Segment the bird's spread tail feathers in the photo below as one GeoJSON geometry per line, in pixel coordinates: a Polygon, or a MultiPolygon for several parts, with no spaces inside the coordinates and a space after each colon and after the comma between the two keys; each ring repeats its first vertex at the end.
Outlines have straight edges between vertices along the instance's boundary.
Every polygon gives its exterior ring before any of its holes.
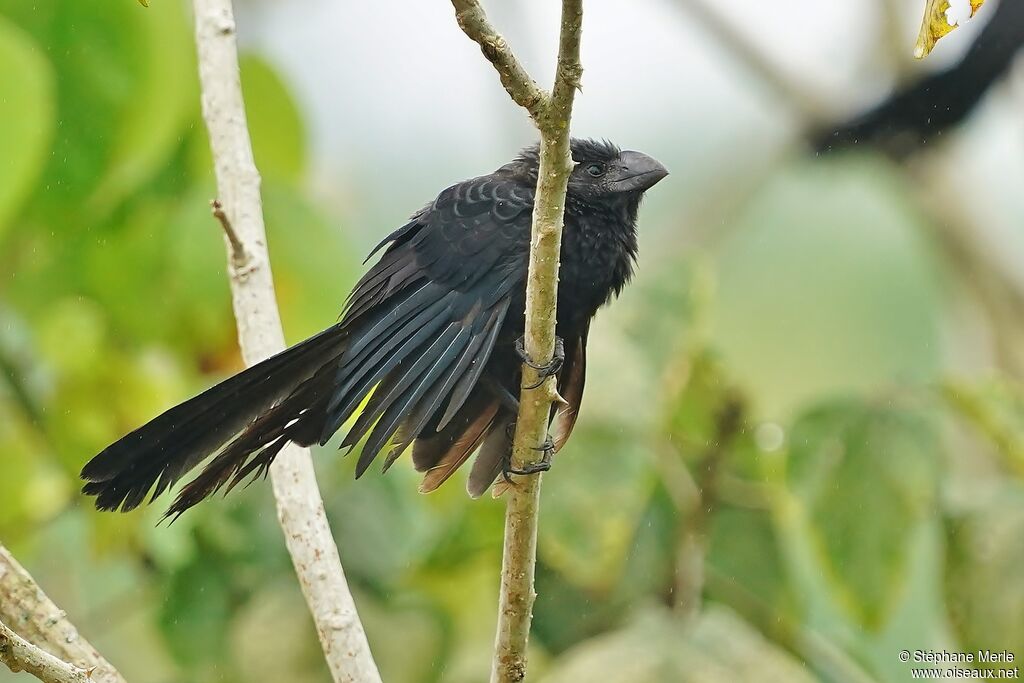
{"type": "Polygon", "coordinates": [[[346,332],[337,325],[234,376],[166,412],[103,450],[84,466],[81,475],[86,481],[83,492],[95,496],[97,509],[130,511],[142,504],[151,491],[154,499],[200,464],[210,454],[220,452],[194,481],[185,487],[167,513],[176,516],[226,484],[232,487],[251,474],[264,474],[277,453],[289,440],[305,445],[319,440],[321,424],[310,424],[317,419],[309,409],[318,399],[318,380],[332,369],[345,347],[346,332]]]}

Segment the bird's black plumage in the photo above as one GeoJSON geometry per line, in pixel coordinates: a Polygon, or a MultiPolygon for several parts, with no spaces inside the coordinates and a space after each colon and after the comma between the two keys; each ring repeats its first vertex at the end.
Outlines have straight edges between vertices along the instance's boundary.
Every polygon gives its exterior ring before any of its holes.
{"type": "MultiPolygon", "coordinates": [[[[183,488],[167,514],[178,515],[218,489],[264,473],[285,443],[323,444],[359,411],[341,445],[354,446],[365,439],[356,470],[357,477],[386,449],[385,468],[411,446],[414,466],[425,474],[421,489],[428,492],[441,484],[479,447],[467,486],[474,497],[484,492],[500,472],[510,450],[508,431],[516,416],[508,397],[518,392],[520,364],[514,343],[524,332],[525,287],[539,152],[535,146],[493,173],[451,186],[376,247],[384,253],[355,286],[336,325],[172,408],[105,449],[83,467],[84,493],[95,496],[98,509],[129,510],[160,494],[212,455],[200,474],[183,488]]],[[[642,193],[668,173],[652,158],[602,142],[574,140],[571,146],[574,165],[567,194],[558,298],[557,333],[565,342],[566,354],[558,388],[569,404],[560,412],[554,441],[559,448],[572,430],[583,394],[587,334],[592,316],[630,280],[636,249],[636,217],[642,193]]]]}

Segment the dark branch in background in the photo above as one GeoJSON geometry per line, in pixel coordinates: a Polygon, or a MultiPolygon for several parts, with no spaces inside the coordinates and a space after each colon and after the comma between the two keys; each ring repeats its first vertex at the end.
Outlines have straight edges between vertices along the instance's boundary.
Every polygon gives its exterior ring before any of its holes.
{"type": "Polygon", "coordinates": [[[812,134],[811,143],[818,152],[833,152],[856,145],[870,145],[896,158],[902,158],[920,149],[947,131],[965,121],[989,90],[1009,68],[1024,42],[1024,3],[1020,0],[1001,0],[961,61],[950,67],[903,86],[879,104],[851,119],[812,134]]]}

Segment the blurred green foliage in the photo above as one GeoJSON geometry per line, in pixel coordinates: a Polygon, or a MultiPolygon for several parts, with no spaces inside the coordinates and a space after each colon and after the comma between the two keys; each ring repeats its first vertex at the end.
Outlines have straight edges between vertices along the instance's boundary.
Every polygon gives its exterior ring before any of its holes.
{"type": "MultiPolygon", "coordinates": [[[[899,169],[865,155],[830,163],[791,163],[754,195],[714,253],[671,254],[645,262],[644,277],[596,324],[586,407],[578,430],[545,482],[532,659],[537,681],[898,681],[907,677],[898,650],[1007,648],[1024,656],[1024,577],[1019,570],[1024,539],[1024,395],[1013,378],[972,379],[944,361],[945,278],[899,169]],[[701,540],[696,580],[680,553],[693,530],[701,540]],[[678,609],[687,590],[704,597],[705,608],[690,618],[678,609]]],[[[0,507],[0,534],[83,631],[134,683],[184,681],[327,681],[328,676],[278,531],[267,487],[258,485],[199,507],[171,526],[156,527],[160,506],[123,516],[96,513],[77,495],[77,471],[89,456],[131,428],[240,367],[225,275],[223,242],[208,210],[213,188],[187,17],[179,3],[77,2],[53,4],[0,0],[0,507]]],[[[409,467],[351,482],[352,463],[327,450],[318,461],[329,516],[385,681],[479,681],[490,668],[502,531],[502,503],[469,500],[456,483],[424,498],[409,467]]],[[[307,195],[308,133],[285,80],[257,55],[246,55],[241,70],[264,195],[277,292],[289,338],[296,341],[330,324],[359,271],[346,231],[307,195]]]]}

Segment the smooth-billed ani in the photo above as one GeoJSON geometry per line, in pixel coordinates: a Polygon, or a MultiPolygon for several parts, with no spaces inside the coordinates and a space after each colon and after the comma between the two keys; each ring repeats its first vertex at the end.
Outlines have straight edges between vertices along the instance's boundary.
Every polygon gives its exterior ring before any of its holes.
{"type": "MultiPolygon", "coordinates": [[[[420,490],[433,491],[479,448],[467,485],[470,495],[480,496],[508,465],[519,383],[532,213],[538,168],[536,145],[491,174],[452,185],[373,250],[385,252],[356,285],[337,324],[177,405],[103,450],[83,467],[84,493],[95,496],[98,509],[128,511],[140,505],[151,491],[153,499],[213,454],[201,473],[184,487],[166,514],[178,515],[222,487],[265,473],[285,443],[323,444],[359,411],[341,446],[354,446],[366,437],[356,469],[358,478],[386,447],[385,469],[411,445],[414,466],[424,474],[420,490]]],[[[655,159],[601,141],[572,140],[573,169],[568,183],[558,293],[557,330],[563,352],[557,387],[567,402],[557,414],[552,449],[560,448],[574,427],[584,388],[587,336],[591,317],[630,280],[637,250],[636,219],[642,194],[668,174],[655,159]]]]}

